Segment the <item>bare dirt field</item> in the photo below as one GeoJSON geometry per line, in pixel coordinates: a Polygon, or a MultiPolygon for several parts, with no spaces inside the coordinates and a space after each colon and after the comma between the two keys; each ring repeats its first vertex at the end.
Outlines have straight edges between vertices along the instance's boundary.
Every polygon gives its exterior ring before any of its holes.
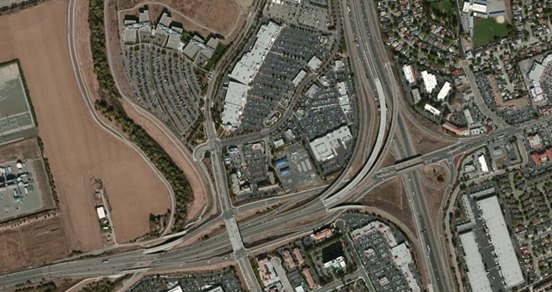
{"type": "Polygon", "coordinates": [[[176,0],[162,0],[158,1],[138,0],[118,0],[117,5],[118,9],[125,13],[127,12],[138,12],[134,9],[147,5],[152,10],[150,14],[151,19],[157,20],[161,14],[162,9],[168,9],[175,21],[182,23],[185,29],[189,31],[196,30],[206,36],[209,32],[221,34],[225,37],[225,42],[231,41],[243,24],[249,12],[252,3],[248,1],[220,0],[190,0],[186,1],[176,0]]]}
{"type": "Polygon", "coordinates": [[[6,273],[37,265],[67,256],[71,251],[63,225],[60,216],[55,216],[45,219],[33,220],[33,222],[16,227],[3,229],[0,233],[0,257],[2,260],[0,267],[0,273],[6,273]]]}
{"type": "MultiPolygon", "coordinates": [[[[454,144],[452,142],[441,140],[427,133],[423,130],[414,125],[410,120],[405,119],[408,129],[413,140],[416,151],[421,155],[429,153],[438,150],[442,148],[454,144]]],[[[439,126],[437,133],[443,134],[442,130],[439,126]]],[[[428,121],[424,121],[428,123],[428,121]]],[[[431,128],[427,128],[431,130],[431,128]]],[[[425,126],[424,124],[421,125],[425,126]]]]}
{"type": "Polygon", "coordinates": [[[384,211],[394,216],[399,219],[409,228],[411,233],[416,234],[416,230],[412,216],[409,204],[402,182],[401,177],[397,177],[383,183],[364,196],[360,201],[363,205],[370,206],[384,211]]]}
{"type": "MultiPolygon", "coordinates": [[[[186,222],[194,221],[200,214],[205,206],[209,205],[211,200],[207,180],[200,168],[193,160],[192,155],[188,150],[184,149],[174,143],[174,134],[170,133],[168,128],[150,114],[151,118],[147,118],[129,103],[121,99],[121,102],[127,115],[134,120],[134,122],[144,128],[148,133],[167,153],[172,159],[183,171],[192,188],[194,197],[187,207],[186,222]],[[173,139],[168,137],[172,135],[173,139]]],[[[133,100],[137,100],[133,90],[127,79],[123,66],[121,55],[121,45],[118,33],[117,6],[117,1],[113,0],[108,3],[107,15],[108,21],[106,25],[106,33],[108,37],[108,41],[107,45],[112,56],[110,66],[112,66],[114,77],[118,81],[120,88],[122,94],[133,100]]],[[[77,43],[77,49],[81,66],[86,69],[84,72],[91,72],[93,68],[89,42],[89,37],[90,33],[86,19],[81,19],[77,21],[78,33],[84,37],[77,43]]],[[[88,13],[88,1],[79,1],[77,4],[77,10],[81,13],[88,13]]],[[[85,76],[88,82],[93,81],[97,87],[97,84],[92,76],[85,76]]],[[[144,108],[140,110],[145,112],[144,108]]]]}
{"type": "Polygon", "coordinates": [[[169,206],[167,191],[161,182],[137,153],[105,132],[94,123],[82,100],[71,68],[66,35],[67,0],[48,2],[12,15],[0,17],[0,39],[0,62],[16,58],[20,59],[35,110],[39,126],[39,134],[44,142],[45,154],[48,158],[57,188],[60,201],[61,220],[68,235],[68,242],[71,249],[87,251],[101,247],[102,243],[94,205],[93,191],[90,181],[90,177],[101,177],[110,196],[114,229],[120,241],[129,241],[149,231],[149,214],[165,213],[169,206]]]}
{"type": "MultiPolygon", "coordinates": [[[[388,151],[384,157],[384,158],[381,164],[381,167],[386,167],[391,166],[395,164],[396,160],[392,152],[390,151],[388,151]]],[[[393,146],[389,147],[392,148],[392,147],[393,146]]]]}
{"type": "Polygon", "coordinates": [[[444,167],[440,164],[433,164],[425,166],[424,166],[420,169],[425,179],[430,183],[434,185],[440,186],[444,185],[447,179],[447,173],[444,167]]]}

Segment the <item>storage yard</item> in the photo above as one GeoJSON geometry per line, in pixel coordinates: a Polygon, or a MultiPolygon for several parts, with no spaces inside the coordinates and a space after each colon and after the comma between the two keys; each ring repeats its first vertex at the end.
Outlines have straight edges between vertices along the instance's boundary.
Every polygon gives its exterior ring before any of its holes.
{"type": "MultiPolygon", "coordinates": [[[[102,130],[94,123],[81,98],[72,72],[67,44],[66,25],[66,12],[67,1],[51,1],[19,13],[0,18],[0,26],[6,28],[0,32],[0,36],[4,41],[0,45],[0,63],[15,58],[20,59],[40,128],[39,134],[44,142],[45,154],[49,159],[51,170],[56,183],[60,204],[62,229],[73,236],[67,238],[69,250],[87,251],[102,247],[99,224],[97,224],[93,198],[90,193],[90,177],[95,176],[104,178],[104,184],[110,192],[110,201],[112,208],[113,227],[117,232],[117,239],[121,242],[129,241],[144,234],[149,231],[149,213],[159,214],[165,213],[169,207],[168,192],[154,173],[134,151],[102,130]],[[55,68],[55,72],[49,71],[55,68]]],[[[36,251],[47,250],[50,244],[42,244],[36,251]]]]}

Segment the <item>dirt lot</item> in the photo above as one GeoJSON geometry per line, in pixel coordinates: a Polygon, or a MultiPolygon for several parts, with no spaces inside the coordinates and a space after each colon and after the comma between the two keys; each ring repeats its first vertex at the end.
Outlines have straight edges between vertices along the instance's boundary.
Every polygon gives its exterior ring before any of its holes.
{"type": "Polygon", "coordinates": [[[360,201],[363,205],[367,205],[384,211],[394,216],[405,224],[413,234],[416,234],[416,230],[412,216],[409,204],[402,182],[401,177],[397,177],[393,179],[383,183],[364,196],[360,201]]]}
{"type": "MultiPolygon", "coordinates": [[[[126,113],[131,118],[139,125],[143,127],[154,140],[161,145],[161,146],[173,160],[183,171],[190,184],[194,194],[193,201],[188,204],[186,220],[189,222],[194,221],[200,214],[206,205],[210,205],[210,196],[207,181],[200,168],[193,160],[191,153],[183,147],[174,145],[175,137],[166,126],[149,114],[150,118],[147,118],[127,102],[122,101],[126,113]]],[[[109,40],[108,44],[112,56],[111,63],[114,73],[114,78],[118,80],[123,95],[137,101],[137,99],[132,88],[128,82],[122,63],[121,54],[121,47],[120,40],[118,36],[117,12],[116,1],[109,1],[108,16],[108,22],[106,27],[106,31],[109,40]]],[[[80,34],[84,37],[78,43],[79,61],[83,68],[88,68],[87,72],[92,72],[91,53],[89,49],[89,35],[88,24],[85,19],[81,19],[78,23],[80,34]]],[[[88,1],[78,1],[78,11],[82,14],[87,13],[88,9],[88,1]]],[[[94,79],[89,76],[85,76],[87,80],[94,79]]],[[[143,108],[139,110],[146,112],[143,108]]],[[[97,86],[96,82],[93,83],[97,86]]]]}
{"type": "Polygon", "coordinates": [[[249,9],[252,3],[250,1],[218,0],[190,0],[186,1],[176,0],[162,0],[158,1],[138,0],[117,0],[117,6],[122,13],[135,13],[137,16],[137,8],[148,5],[151,10],[150,19],[157,20],[161,14],[162,9],[168,9],[174,21],[182,23],[185,29],[189,31],[197,31],[206,36],[211,32],[220,34],[225,37],[225,42],[229,42],[237,35],[237,31],[241,28],[249,12],[249,9]]]}
{"type": "Polygon", "coordinates": [[[137,153],[99,128],[93,121],[82,100],[72,72],[67,45],[66,29],[67,1],[50,1],[16,14],[0,17],[0,27],[5,28],[0,31],[0,62],[16,58],[20,59],[37,117],[40,135],[44,142],[45,154],[48,158],[57,187],[60,201],[61,219],[69,235],[68,242],[70,249],[87,251],[102,247],[99,225],[96,220],[92,187],[90,183],[90,177],[99,177],[103,179],[106,189],[110,194],[110,200],[113,210],[112,215],[114,227],[121,242],[133,239],[149,231],[149,213],[164,213],[169,207],[169,200],[166,189],[137,153]]]}
{"type": "Polygon", "coordinates": [[[430,164],[432,165],[422,166],[421,171],[426,180],[430,183],[434,185],[440,186],[444,185],[447,179],[447,173],[444,167],[440,164],[430,164]]]}
{"type": "MultiPolygon", "coordinates": [[[[404,119],[407,125],[416,150],[420,155],[426,154],[440,149],[453,144],[452,142],[441,140],[425,132],[421,129],[415,125],[408,119],[404,119]]],[[[433,130],[434,127],[428,128],[428,129],[438,133],[443,135],[443,129],[439,127],[436,131],[433,130]]],[[[424,121],[427,123],[431,123],[428,121],[424,121]]],[[[421,123],[425,127],[425,123],[421,123]]],[[[419,119],[416,119],[420,122],[419,119]]]]}
{"type": "Polygon", "coordinates": [[[37,265],[67,256],[71,252],[65,231],[62,224],[60,216],[56,216],[46,219],[41,219],[13,228],[2,228],[0,232],[0,257],[2,260],[0,267],[0,273],[6,273],[37,265]]]}
{"type": "MultiPolygon", "coordinates": [[[[391,151],[388,151],[385,155],[383,160],[381,164],[381,167],[386,167],[394,165],[396,161],[395,157],[391,151]]],[[[390,148],[392,148],[391,146],[390,148]]]]}

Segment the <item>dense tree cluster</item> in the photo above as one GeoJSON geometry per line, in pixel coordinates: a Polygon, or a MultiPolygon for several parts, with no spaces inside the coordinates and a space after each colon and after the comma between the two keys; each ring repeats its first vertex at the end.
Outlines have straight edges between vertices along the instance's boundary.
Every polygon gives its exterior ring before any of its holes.
{"type": "Polygon", "coordinates": [[[118,90],[116,89],[114,80],[110,72],[106,52],[104,26],[104,0],[91,0],[89,7],[89,16],[88,20],[91,33],[90,39],[94,68],[94,72],[103,91],[111,97],[115,99],[120,97],[118,90]]]}
{"type": "Polygon", "coordinates": [[[89,25],[91,32],[91,47],[94,65],[94,71],[104,94],[104,100],[96,101],[96,110],[98,110],[111,121],[115,121],[128,136],[145,154],[148,158],[165,178],[171,186],[174,192],[176,198],[176,202],[174,218],[174,230],[181,230],[185,227],[186,206],[192,195],[192,191],[188,182],[183,172],[157,142],[140,126],[134,123],[134,121],[125,114],[118,101],[120,94],[115,86],[114,80],[109,70],[106,54],[103,16],[104,0],[90,0],[89,25]]]}

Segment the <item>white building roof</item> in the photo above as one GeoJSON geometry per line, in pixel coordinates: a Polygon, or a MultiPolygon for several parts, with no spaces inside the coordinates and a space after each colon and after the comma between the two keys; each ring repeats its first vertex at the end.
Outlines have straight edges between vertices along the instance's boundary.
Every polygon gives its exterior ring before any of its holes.
{"type": "Polygon", "coordinates": [[[422,73],[422,77],[426,91],[430,94],[437,85],[437,83],[436,76],[432,74],[427,72],[428,71],[423,71],[422,73]]]}
{"type": "Polygon", "coordinates": [[[166,292],[183,292],[182,288],[178,285],[174,287],[168,291],[166,292]]]}
{"type": "Polygon", "coordinates": [[[541,64],[537,63],[534,63],[534,64],[531,69],[531,70],[528,75],[530,79],[534,80],[535,81],[540,81],[541,78],[544,73],[545,68],[546,67],[541,64]]]}
{"type": "Polygon", "coordinates": [[[484,155],[482,153],[478,158],[479,163],[481,167],[481,171],[484,173],[488,172],[489,171],[487,163],[484,155]]]}
{"type": "Polygon", "coordinates": [[[414,69],[412,65],[404,65],[403,67],[403,71],[405,75],[406,80],[410,83],[412,83],[416,82],[416,79],[414,69]]]}
{"type": "Polygon", "coordinates": [[[443,86],[438,94],[437,99],[439,100],[443,100],[449,93],[451,89],[451,85],[447,80],[443,86]]]}
{"type": "Polygon", "coordinates": [[[103,206],[100,206],[96,208],[97,213],[98,217],[100,220],[105,218],[106,216],[105,210],[103,206]]]}
{"type": "Polygon", "coordinates": [[[147,10],[145,10],[140,13],[139,14],[139,22],[149,22],[150,20],[149,11],[147,10]]]}
{"type": "Polygon", "coordinates": [[[496,196],[493,196],[477,201],[481,209],[483,218],[485,219],[492,242],[495,248],[495,252],[497,256],[504,280],[506,283],[506,288],[510,288],[522,284],[524,280],[518,260],[504,219],[500,205],[496,196]]]}
{"type": "Polygon", "coordinates": [[[307,65],[312,71],[315,71],[321,66],[322,62],[322,61],[315,56],[313,56],[309,61],[307,65]]]}
{"type": "Polygon", "coordinates": [[[233,128],[237,128],[239,124],[239,120],[244,106],[246,102],[247,92],[247,86],[243,84],[235,82],[229,82],[228,88],[226,92],[224,109],[222,113],[222,124],[233,128]]]}
{"type": "Polygon", "coordinates": [[[293,80],[292,83],[293,83],[296,88],[305,77],[306,77],[307,73],[303,70],[301,70],[293,80]]]}
{"type": "Polygon", "coordinates": [[[396,266],[402,272],[406,279],[412,292],[420,292],[421,289],[412,272],[410,268],[410,264],[413,263],[411,254],[409,248],[403,243],[391,248],[391,252],[396,266]]]}
{"type": "Polygon", "coordinates": [[[332,158],[335,156],[334,151],[341,145],[345,146],[344,143],[352,139],[351,132],[347,126],[342,126],[342,127],[333,131],[329,133],[325,136],[318,138],[310,142],[310,146],[317,161],[324,161],[332,158]]]}
{"type": "Polygon", "coordinates": [[[468,124],[468,126],[474,123],[474,122],[473,118],[469,109],[465,109],[463,112],[465,117],[468,124]]]}
{"type": "Polygon", "coordinates": [[[481,255],[479,252],[474,233],[472,232],[468,232],[460,235],[460,239],[464,250],[464,255],[468,270],[467,273],[469,282],[473,292],[485,292],[492,291],[489,280],[486,273],[483,263],[481,255]]]}
{"type": "Polygon", "coordinates": [[[342,96],[347,95],[347,89],[346,82],[341,82],[337,84],[339,93],[339,96],[342,96]]]}
{"type": "Polygon", "coordinates": [[[165,11],[162,15],[160,21],[159,19],[159,24],[161,24],[167,27],[169,27],[169,26],[171,22],[171,18],[165,11]]]}
{"type": "Polygon", "coordinates": [[[246,84],[251,82],[255,73],[262,63],[264,59],[281,29],[281,27],[273,22],[269,22],[268,24],[262,25],[258,32],[256,41],[251,50],[243,55],[230,74],[229,77],[234,79],[241,83],[246,84]]]}
{"type": "Polygon", "coordinates": [[[439,110],[432,106],[428,104],[427,103],[424,107],[425,110],[433,114],[434,115],[439,115],[442,113],[439,110]]]}

